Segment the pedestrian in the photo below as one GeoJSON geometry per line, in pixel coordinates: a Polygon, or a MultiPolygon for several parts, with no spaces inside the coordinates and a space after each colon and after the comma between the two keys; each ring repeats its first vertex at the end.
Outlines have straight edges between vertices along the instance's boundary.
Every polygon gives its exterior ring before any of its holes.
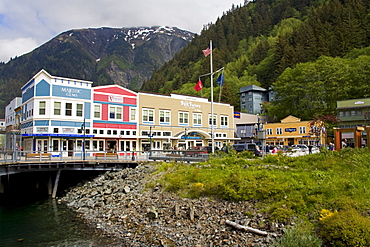
{"type": "Polygon", "coordinates": [[[334,147],[333,143],[330,142],[329,145],[329,149],[330,151],[334,151],[334,147]]]}
{"type": "Polygon", "coordinates": [[[266,146],[266,151],[265,149],[267,155],[268,154],[270,153],[270,147],[268,143],[266,146]]]}

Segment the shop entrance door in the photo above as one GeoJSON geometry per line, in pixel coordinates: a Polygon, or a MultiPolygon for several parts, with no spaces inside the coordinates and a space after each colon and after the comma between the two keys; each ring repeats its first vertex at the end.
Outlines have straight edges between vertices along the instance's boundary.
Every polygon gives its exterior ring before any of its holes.
{"type": "Polygon", "coordinates": [[[74,155],[74,140],[68,140],[68,155],[69,157],[74,155]]]}

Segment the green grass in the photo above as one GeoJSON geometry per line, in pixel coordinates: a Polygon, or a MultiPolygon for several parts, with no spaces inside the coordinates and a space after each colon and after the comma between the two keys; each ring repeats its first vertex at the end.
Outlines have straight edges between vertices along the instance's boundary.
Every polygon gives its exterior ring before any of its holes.
{"type": "Polygon", "coordinates": [[[270,216],[270,221],[284,223],[294,218],[312,222],[319,222],[319,212],[323,209],[334,211],[354,209],[363,214],[370,211],[370,151],[366,149],[353,149],[349,148],[336,152],[325,151],[321,153],[297,157],[289,157],[281,155],[274,155],[268,156],[263,159],[252,159],[247,155],[233,153],[228,155],[214,157],[203,163],[190,164],[163,163],[159,168],[163,175],[159,181],[166,190],[176,193],[184,197],[195,198],[202,196],[217,198],[232,201],[238,201],[249,200],[258,201],[258,207],[270,216]]]}

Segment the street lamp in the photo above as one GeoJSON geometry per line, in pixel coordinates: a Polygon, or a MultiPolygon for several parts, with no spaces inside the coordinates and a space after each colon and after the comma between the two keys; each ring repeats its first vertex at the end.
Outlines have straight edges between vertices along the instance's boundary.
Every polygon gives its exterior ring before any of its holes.
{"type": "Polygon", "coordinates": [[[266,152],[265,148],[266,134],[266,130],[265,132],[264,127],[262,123],[260,125],[259,123],[258,138],[260,140],[261,140],[262,156],[263,158],[265,155],[265,150],[266,152]]]}
{"type": "Polygon", "coordinates": [[[185,151],[187,148],[187,141],[186,143],[187,137],[187,130],[189,129],[185,128],[185,133],[184,137],[185,143],[185,151]]]}
{"type": "Polygon", "coordinates": [[[82,125],[81,126],[83,133],[83,143],[82,147],[83,155],[83,160],[87,159],[86,158],[85,151],[85,136],[86,138],[85,134],[85,130],[86,126],[85,123],[85,118],[84,121],[82,125]]]}
{"type": "Polygon", "coordinates": [[[259,143],[260,141],[262,152],[262,157],[266,156],[265,155],[266,150],[265,149],[266,131],[264,129],[263,123],[260,122],[260,118],[258,116],[258,124],[257,122],[254,126],[259,143]]]}
{"type": "Polygon", "coordinates": [[[149,135],[150,141],[150,156],[152,156],[152,136],[153,138],[152,132],[152,128],[155,128],[155,126],[150,126],[150,131],[148,137],[149,135]]]}

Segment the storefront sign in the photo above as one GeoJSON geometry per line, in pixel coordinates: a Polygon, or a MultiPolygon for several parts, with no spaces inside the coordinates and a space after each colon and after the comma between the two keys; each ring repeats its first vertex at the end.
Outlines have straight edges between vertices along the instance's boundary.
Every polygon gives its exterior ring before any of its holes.
{"type": "Polygon", "coordinates": [[[185,107],[186,108],[195,109],[199,109],[200,111],[201,107],[201,106],[197,104],[195,104],[189,101],[180,101],[181,106],[185,107]]]}
{"type": "Polygon", "coordinates": [[[121,96],[109,95],[108,97],[108,101],[111,102],[119,103],[123,103],[123,97],[121,96]]]}
{"type": "Polygon", "coordinates": [[[72,88],[62,87],[61,90],[64,94],[65,93],[66,96],[70,96],[77,97],[81,94],[81,89],[72,88]]]}
{"type": "Polygon", "coordinates": [[[84,137],[86,138],[95,137],[95,135],[87,135],[71,134],[22,134],[22,136],[27,137],[35,136],[36,138],[37,136],[44,137],[49,137],[47,136],[54,137],[77,137],[84,138],[84,137]]]}
{"type": "Polygon", "coordinates": [[[62,128],[62,133],[74,133],[75,131],[75,129],[73,128],[62,128]]]}
{"type": "Polygon", "coordinates": [[[298,129],[294,128],[287,128],[286,127],[285,132],[291,132],[289,133],[294,132],[298,129]]]}
{"type": "Polygon", "coordinates": [[[90,100],[91,98],[91,90],[89,89],[80,88],[63,86],[57,85],[53,85],[52,89],[53,91],[53,96],[59,97],[76,98],[81,99],[85,99],[90,100]]]}
{"type": "Polygon", "coordinates": [[[39,133],[47,133],[48,131],[48,127],[36,127],[36,132],[39,133]]]}

